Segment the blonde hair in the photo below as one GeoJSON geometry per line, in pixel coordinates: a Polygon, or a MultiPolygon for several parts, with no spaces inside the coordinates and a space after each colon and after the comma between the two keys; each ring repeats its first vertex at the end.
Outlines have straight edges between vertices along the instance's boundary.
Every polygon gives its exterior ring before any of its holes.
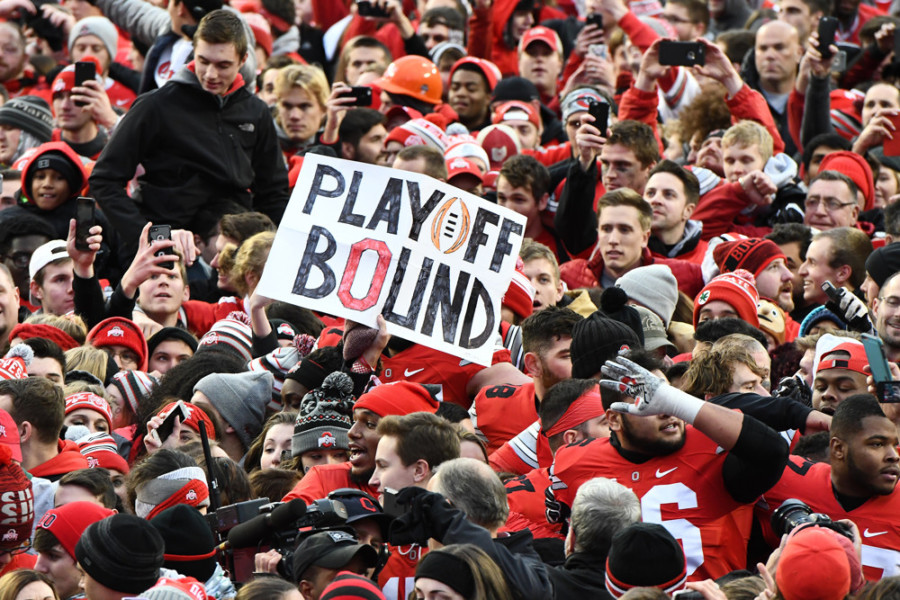
{"type": "Polygon", "coordinates": [[[261,276],[276,234],[269,232],[260,232],[245,240],[235,252],[228,252],[233,258],[232,265],[227,269],[230,281],[240,295],[248,295],[251,291],[251,285],[247,283],[247,275],[254,275],[257,282],[261,276]]]}
{"type": "Polygon", "coordinates": [[[771,135],[766,128],[754,121],[747,120],[743,120],[726,130],[722,140],[722,146],[723,150],[734,145],[741,146],[746,146],[757,145],[761,156],[765,162],[772,157],[774,151],[773,147],[774,143],[771,135]]]}
{"type": "Polygon", "coordinates": [[[74,339],[78,344],[84,344],[88,331],[88,329],[84,321],[80,316],[73,313],[68,315],[60,316],[43,313],[29,316],[24,322],[30,324],[43,324],[53,326],[62,331],[74,339]]]}
{"type": "Polygon", "coordinates": [[[274,83],[274,90],[277,96],[281,97],[295,87],[302,89],[315,99],[323,110],[331,91],[325,75],[320,68],[307,65],[289,65],[280,69],[274,83]]]}
{"type": "Polygon", "coordinates": [[[75,370],[82,370],[91,373],[101,381],[105,381],[107,374],[108,356],[103,350],[90,346],[80,346],[65,352],[67,372],[75,370]]]}
{"type": "Polygon", "coordinates": [[[105,388],[101,385],[93,384],[81,380],[68,383],[64,386],[63,391],[66,397],[76,394],[85,392],[89,392],[101,397],[109,401],[109,397],[105,388]]]}

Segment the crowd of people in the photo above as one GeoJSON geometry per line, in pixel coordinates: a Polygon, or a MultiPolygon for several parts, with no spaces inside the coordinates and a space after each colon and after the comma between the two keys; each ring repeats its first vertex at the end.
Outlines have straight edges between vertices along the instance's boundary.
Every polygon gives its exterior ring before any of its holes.
{"type": "MultiPolygon", "coordinates": [[[[371,599],[486,600],[591,598],[742,600],[875,600],[900,598],[900,148],[900,8],[885,0],[339,0],[0,0],[0,600],[286,600],[371,599]],[[282,268],[268,257],[309,154],[429,177],[523,216],[522,240],[486,367],[388,332],[398,315],[386,312],[371,326],[266,297],[259,282],[282,268]]],[[[412,207],[427,220],[435,198],[412,207]]]]}

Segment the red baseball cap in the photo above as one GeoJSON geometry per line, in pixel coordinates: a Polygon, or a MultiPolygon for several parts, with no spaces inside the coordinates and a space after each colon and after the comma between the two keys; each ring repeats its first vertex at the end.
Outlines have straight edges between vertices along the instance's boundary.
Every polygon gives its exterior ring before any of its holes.
{"type": "Polygon", "coordinates": [[[526,120],[532,123],[535,127],[539,129],[541,125],[540,115],[533,105],[520,101],[509,101],[498,106],[492,119],[492,124],[499,124],[507,121],[526,120]]]}
{"type": "Polygon", "coordinates": [[[530,29],[521,37],[518,49],[519,53],[525,51],[529,45],[535,42],[542,42],[546,44],[553,50],[561,54],[563,53],[563,46],[558,34],[552,29],[542,26],[538,26],[530,29]]]}
{"type": "Polygon", "coordinates": [[[448,182],[452,182],[453,178],[462,175],[470,175],[476,177],[479,182],[483,182],[484,177],[477,165],[472,161],[468,159],[460,157],[449,160],[447,164],[448,172],[448,182]]]}

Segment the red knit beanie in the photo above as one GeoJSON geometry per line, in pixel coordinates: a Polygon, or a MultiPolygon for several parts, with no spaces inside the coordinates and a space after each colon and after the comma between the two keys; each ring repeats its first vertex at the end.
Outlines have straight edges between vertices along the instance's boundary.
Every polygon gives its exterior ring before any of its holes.
{"type": "Polygon", "coordinates": [[[44,324],[22,323],[14,327],[9,336],[10,341],[16,338],[23,340],[39,337],[47,339],[55,343],[64,351],[80,346],[80,344],[68,334],[60,329],[51,325],[44,324]]]}
{"type": "Polygon", "coordinates": [[[855,183],[865,199],[864,211],[874,208],[875,190],[873,173],[867,161],[861,156],[849,151],[838,151],[827,154],[819,165],[819,173],[827,170],[836,171],[849,177],[855,183]]]}
{"type": "Polygon", "coordinates": [[[0,527],[0,550],[16,548],[26,543],[31,537],[34,518],[34,502],[31,483],[20,466],[12,460],[12,453],[8,445],[0,444],[0,490],[4,490],[0,497],[0,513],[3,517],[0,527]]]}
{"type": "Polygon", "coordinates": [[[37,529],[44,529],[52,533],[62,547],[71,557],[75,559],[75,547],[84,531],[90,525],[117,513],[94,502],[79,501],[69,503],[59,507],[48,510],[37,525],[37,529]]]}
{"type": "Polygon", "coordinates": [[[432,397],[426,388],[420,384],[407,381],[400,381],[377,386],[361,396],[354,406],[354,410],[361,409],[369,410],[381,417],[392,415],[400,416],[416,412],[426,412],[435,413],[439,405],[438,401],[432,397]]]}
{"type": "Polygon", "coordinates": [[[100,414],[107,421],[108,431],[112,431],[112,412],[109,403],[103,398],[91,392],[82,392],[65,397],[65,414],[67,415],[77,410],[85,409],[94,411],[100,414]]]}
{"type": "Polygon", "coordinates": [[[146,371],[148,364],[148,352],[146,340],[140,328],[131,320],[121,317],[110,317],[99,323],[88,333],[87,342],[93,346],[99,348],[111,346],[122,346],[134,352],[138,357],[139,370],[146,371]]]}
{"type": "Polygon", "coordinates": [[[693,316],[693,326],[697,327],[700,312],[703,306],[712,301],[722,301],[733,307],[737,312],[739,318],[758,328],[759,324],[757,309],[759,297],[752,274],[745,270],[741,269],[735,272],[723,274],[713,278],[701,291],[695,300],[693,316]]]}
{"type": "Polygon", "coordinates": [[[713,251],[713,258],[721,273],[733,272],[739,269],[744,269],[750,272],[756,277],[772,262],[779,258],[786,259],[785,255],[776,243],[770,240],[758,238],[750,238],[735,241],[722,243],[716,246],[713,251]]]}

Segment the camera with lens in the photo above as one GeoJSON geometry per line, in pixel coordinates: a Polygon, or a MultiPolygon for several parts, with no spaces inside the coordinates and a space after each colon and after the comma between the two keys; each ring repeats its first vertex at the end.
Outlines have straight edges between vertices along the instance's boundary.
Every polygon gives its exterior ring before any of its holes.
{"type": "Polygon", "coordinates": [[[227,549],[222,557],[222,565],[230,574],[233,581],[240,583],[250,579],[254,570],[254,554],[274,549],[283,556],[277,567],[280,576],[288,580],[292,580],[293,553],[299,540],[308,535],[322,531],[340,529],[353,533],[352,529],[346,528],[347,510],[340,501],[325,499],[316,500],[307,507],[302,500],[296,499],[289,502],[275,502],[257,506],[257,515],[230,528],[223,537],[227,549]]]}
{"type": "Polygon", "coordinates": [[[805,503],[797,499],[787,499],[773,513],[771,519],[771,525],[774,532],[779,538],[795,529],[814,525],[834,530],[853,541],[852,531],[846,524],[834,522],[829,516],[821,513],[816,513],[805,503]]]}

